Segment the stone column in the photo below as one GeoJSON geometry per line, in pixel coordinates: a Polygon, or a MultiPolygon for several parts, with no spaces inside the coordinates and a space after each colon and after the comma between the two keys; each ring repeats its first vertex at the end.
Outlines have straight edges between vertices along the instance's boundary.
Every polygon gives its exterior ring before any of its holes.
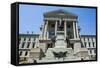
{"type": "Polygon", "coordinates": [[[47,30],[47,39],[49,39],[49,32],[47,30]]]}
{"type": "Polygon", "coordinates": [[[57,21],[56,19],[55,28],[55,37],[57,33],[57,21]]]}
{"type": "Polygon", "coordinates": [[[60,18],[59,23],[61,25],[62,20],[60,18]]]}
{"type": "MultiPolygon", "coordinates": [[[[67,33],[67,29],[66,31],[67,26],[67,22],[65,20],[64,22],[64,29],[65,39],[66,41],[67,33]]],[[[66,43],[66,48],[67,46],[67,41],[66,43]]]]}
{"type": "Polygon", "coordinates": [[[74,40],[76,38],[76,34],[75,27],[75,22],[73,20],[73,28],[74,40]]]}
{"type": "MultiPolygon", "coordinates": [[[[42,39],[44,39],[44,29],[45,29],[45,23],[44,23],[44,25],[43,25],[43,34],[42,34],[42,39]]],[[[45,21],[44,21],[45,22],[45,21]]]]}
{"type": "Polygon", "coordinates": [[[47,33],[48,21],[46,21],[45,24],[44,35],[44,40],[46,40],[47,34],[47,33]]]}
{"type": "Polygon", "coordinates": [[[42,25],[41,28],[42,28],[41,32],[40,37],[39,39],[43,39],[43,33],[44,25],[42,25]]]}
{"type": "Polygon", "coordinates": [[[42,39],[44,39],[44,35],[45,25],[45,19],[44,21],[43,27],[42,31],[43,29],[42,34],[42,39]]]}
{"type": "Polygon", "coordinates": [[[76,26],[77,38],[79,38],[78,26],[78,22],[76,22],[76,26]]]}
{"type": "Polygon", "coordinates": [[[64,21],[64,29],[65,39],[67,35],[66,28],[66,21],[64,21]]]}

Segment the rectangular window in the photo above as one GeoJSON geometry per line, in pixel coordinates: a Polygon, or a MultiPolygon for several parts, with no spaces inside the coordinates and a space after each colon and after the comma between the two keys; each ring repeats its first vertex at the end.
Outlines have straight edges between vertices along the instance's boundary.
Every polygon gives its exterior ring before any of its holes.
{"type": "Polygon", "coordinates": [[[26,50],[25,55],[26,57],[28,53],[28,52],[26,50]]]}
{"type": "Polygon", "coordinates": [[[93,41],[93,47],[95,47],[94,43],[95,44],[93,41]]]}
{"type": "Polygon", "coordinates": [[[30,42],[27,43],[27,48],[29,48],[30,42]]]}
{"type": "Polygon", "coordinates": [[[24,38],[24,42],[26,39],[27,38],[24,38]]]}
{"type": "Polygon", "coordinates": [[[22,43],[22,48],[24,48],[25,42],[22,43]]]}
{"type": "Polygon", "coordinates": [[[33,41],[32,49],[33,47],[34,49],[35,44],[33,41]]]}
{"type": "Polygon", "coordinates": [[[21,56],[22,54],[22,50],[19,55],[21,56]]]}
{"type": "Polygon", "coordinates": [[[91,47],[90,42],[88,42],[89,46],[90,47],[91,47]]]}
{"type": "Polygon", "coordinates": [[[86,47],[86,42],[84,42],[84,46],[86,47]]]}
{"type": "Polygon", "coordinates": [[[92,54],[92,50],[90,50],[90,54],[92,54]]]}

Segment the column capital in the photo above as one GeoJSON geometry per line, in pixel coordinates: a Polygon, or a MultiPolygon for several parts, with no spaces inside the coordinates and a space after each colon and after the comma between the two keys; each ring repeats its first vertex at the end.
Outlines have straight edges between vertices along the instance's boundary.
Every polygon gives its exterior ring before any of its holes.
{"type": "Polygon", "coordinates": [[[77,23],[78,23],[78,21],[74,21],[77,23]]]}
{"type": "Polygon", "coordinates": [[[48,21],[50,21],[45,19],[43,20],[44,22],[48,21]]]}

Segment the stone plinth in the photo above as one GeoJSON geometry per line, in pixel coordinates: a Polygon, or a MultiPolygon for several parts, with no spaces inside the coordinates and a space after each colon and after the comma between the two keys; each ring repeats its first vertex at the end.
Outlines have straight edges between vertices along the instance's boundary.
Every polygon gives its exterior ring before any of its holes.
{"type": "MultiPolygon", "coordinates": [[[[43,59],[50,60],[59,60],[55,58],[58,58],[56,57],[55,56],[53,52],[58,53],[62,53],[66,52],[66,57],[71,56],[72,56],[73,52],[72,48],[48,48],[48,49],[45,55],[47,56],[43,59]]],[[[64,57],[60,57],[59,59],[63,58],[64,57]]]]}
{"type": "Polygon", "coordinates": [[[63,31],[62,30],[62,34],[61,31],[57,32],[57,33],[55,45],[55,48],[66,48],[67,42],[66,44],[65,39],[63,31]]]}

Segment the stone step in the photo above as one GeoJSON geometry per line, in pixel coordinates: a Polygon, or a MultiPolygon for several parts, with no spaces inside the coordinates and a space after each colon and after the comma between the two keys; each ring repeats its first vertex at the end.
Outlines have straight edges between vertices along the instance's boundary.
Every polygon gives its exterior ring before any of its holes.
{"type": "Polygon", "coordinates": [[[57,59],[49,59],[45,58],[41,60],[37,60],[38,63],[42,63],[49,62],[57,62],[70,61],[77,61],[82,59],[80,58],[67,58],[67,56],[64,60],[63,58],[57,59]]]}

